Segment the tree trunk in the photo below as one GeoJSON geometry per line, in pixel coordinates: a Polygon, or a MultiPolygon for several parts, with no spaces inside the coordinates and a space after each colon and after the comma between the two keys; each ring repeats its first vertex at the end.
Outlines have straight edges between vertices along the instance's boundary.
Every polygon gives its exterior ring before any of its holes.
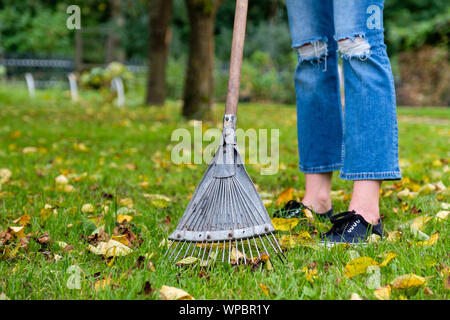
{"type": "Polygon", "coordinates": [[[184,96],[183,116],[190,119],[202,119],[210,115],[214,93],[214,60],[215,56],[214,33],[214,26],[216,14],[219,7],[223,0],[186,0],[188,11],[190,26],[190,43],[188,64],[185,83],[184,96]]]}
{"type": "Polygon", "coordinates": [[[110,31],[109,31],[107,43],[106,62],[109,63],[115,61],[123,63],[125,62],[125,51],[121,43],[120,34],[124,28],[125,20],[123,15],[122,0],[110,0],[111,8],[111,13],[112,27],[110,31]]]}
{"type": "Polygon", "coordinates": [[[170,41],[170,31],[169,26],[173,5],[173,0],[149,0],[149,63],[147,89],[146,104],[153,105],[163,105],[166,97],[166,67],[170,41]]]}

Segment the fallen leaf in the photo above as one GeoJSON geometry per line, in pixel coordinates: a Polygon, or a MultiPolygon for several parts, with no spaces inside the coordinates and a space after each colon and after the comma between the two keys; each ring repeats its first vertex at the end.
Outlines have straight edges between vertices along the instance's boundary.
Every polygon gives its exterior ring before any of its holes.
{"type": "Polygon", "coordinates": [[[123,256],[127,255],[132,252],[132,249],[131,249],[123,244],[115,240],[112,239],[107,242],[102,242],[104,241],[99,242],[96,247],[90,244],[89,245],[88,247],[91,252],[97,255],[103,255],[104,257],[123,256]]]}
{"type": "Polygon", "coordinates": [[[420,241],[414,244],[421,246],[431,246],[435,244],[439,239],[439,232],[438,234],[437,232],[432,235],[431,235],[429,239],[425,241],[420,241]]]}
{"type": "Polygon", "coordinates": [[[392,252],[388,252],[383,256],[385,256],[384,260],[382,262],[379,266],[381,267],[385,267],[388,263],[396,257],[399,256],[396,253],[392,252]]]}
{"type": "Polygon", "coordinates": [[[390,231],[392,232],[388,232],[387,235],[386,240],[391,242],[395,242],[399,241],[402,237],[402,232],[398,231],[390,231]]]}
{"type": "Polygon", "coordinates": [[[31,218],[28,214],[24,214],[19,218],[13,221],[13,223],[18,224],[25,227],[26,226],[30,223],[31,219],[31,218]]]}
{"type": "Polygon", "coordinates": [[[392,290],[393,289],[407,289],[419,287],[425,284],[426,282],[426,278],[419,276],[415,274],[405,274],[407,275],[402,275],[394,279],[391,283],[392,290]]]}
{"type": "Polygon", "coordinates": [[[185,266],[192,265],[198,262],[199,259],[195,257],[187,257],[183,259],[177,262],[176,261],[176,266],[185,266]]]}
{"type": "Polygon", "coordinates": [[[2,168],[1,170],[0,168],[0,184],[1,184],[5,183],[9,181],[12,175],[12,171],[6,168],[2,168]]]}
{"type": "Polygon", "coordinates": [[[130,209],[133,208],[133,200],[130,198],[124,198],[119,201],[119,205],[122,206],[130,208],[130,209]]]}
{"type": "Polygon", "coordinates": [[[24,230],[24,226],[17,227],[13,226],[9,227],[8,226],[7,232],[13,236],[18,238],[22,238],[25,237],[24,230]]]}
{"type": "Polygon", "coordinates": [[[391,289],[390,285],[387,285],[375,290],[374,293],[375,297],[379,300],[389,300],[390,298],[391,293],[391,289]]]}
{"type": "Polygon", "coordinates": [[[268,287],[261,283],[259,283],[259,287],[262,289],[263,293],[267,296],[269,296],[269,292],[268,287]]]}
{"type": "Polygon", "coordinates": [[[351,300],[363,300],[361,296],[360,295],[356,293],[352,293],[350,299],[351,300]]]}
{"type": "Polygon", "coordinates": [[[67,177],[64,175],[60,175],[55,178],[55,184],[58,185],[67,185],[69,181],[67,177]]]}
{"type": "Polygon", "coordinates": [[[95,211],[95,207],[91,204],[89,203],[82,205],[81,211],[84,213],[93,213],[95,211]]]}
{"type": "Polygon", "coordinates": [[[160,295],[161,293],[161,298],[165,300],[195,300],[191,295],[184,291],[184,290],[173,287],[163,285],[159,291],[160,295]]]}
{"type": "Polygon", "coordinates": [[[350,278],[355,276],[361,274],[365,273],[369,265],[374,265],[378,266],[379,264],[378,262],[373,259],[369,257],[358,257],[347,264],[344,269],[344,273],[345,277],[350,278]]]}
{"type": "Polygon", "coordinates": [[[283,219],[285,218],[275,218],[271,219],[273,225],[276,230],[283,231],[289,231],[295,227],[299,222],[299,219],[297,218],[283,219]]]}
{"type": "Polygon", "coordinates": [[[411,227],[412,227],[420,231],[422,231],[424,227],[431,219],[431,217],[427,216],[419,216],[411,221],[411,227]]]}
{"type": "Polygon", "coordinates": [[[428,295],[434,295],[434,293],[430,288],[427,287],[424,289],[424,293],[428,295]]]}
{"type": "Polygon", "coordinates": [[[442,221],[447,219],[450,212],[450,211],[442,210],[443,211],[439,211],[436,215],[437,220],[438,218],[438,221],[442,221]]]}
{"type": "Polygon", "coordinates": [[[448,276],[445,282],[445,286],[444,284],[445,289],[450,290],[450,276],[448,276]]]}
{"type": "Polygon", "coordinates": [[[291,187],[282,192],[277,198],[276,202],[276,206],[279,206],[293,199],[293,195],[294,189],[295,188],[291,187]]]}
{"type": "Polygon", "coordinates": [[[123,223],[125,221],[130,222],[133,218],[133,217],[129,215],[119,214],[117,217],[117,222],[119,223],[123,223]]]}

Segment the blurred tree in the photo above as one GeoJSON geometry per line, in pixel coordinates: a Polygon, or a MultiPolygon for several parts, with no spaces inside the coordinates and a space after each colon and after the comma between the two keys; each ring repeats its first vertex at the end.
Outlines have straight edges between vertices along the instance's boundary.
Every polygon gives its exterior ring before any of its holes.
{"type": "Polygon", "coordinates": [[[123,63],[125,60],[125,52],[122,44],[120,35],[125,23],[122,6],[122,0],[110,0],[111,14],[111,28],[108,35],[107,47],[107,51],[106,62],[109,63],[114,61],[118,61],[123,63]]]}
{"type": "Polygon", "coordinates": [[[173,0],[149,0],[149,16],[150,20],[149,25],[149,70],[147,88],[146,104],[159,105],[164,104],[166,96],[166,68],[168,52],[170,41],[170,35],[169,24],[173,6],[173,0]]]}
{"type": "Polygon", "coordinates": [[[190,27],[189,45],[190,45],[184,92],[184,97],[183,116],[192,119],[202,119],[209,116],[210,114],[214,93],[214,65],[215,51],[214,28],[216,13],[223,0],[186,0],[190,27]]]}

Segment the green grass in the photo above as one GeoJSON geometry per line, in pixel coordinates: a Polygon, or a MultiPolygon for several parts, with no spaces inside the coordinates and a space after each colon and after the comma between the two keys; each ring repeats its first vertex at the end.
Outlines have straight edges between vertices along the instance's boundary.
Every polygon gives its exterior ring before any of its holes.
{"type": "MultiPolygon", "coordinates": [[[[399,255],[381,270],[381,286],[386,285],[398,276],[413,273],[427,278],[427,284],[412,290],[393,290],[391,299],[449,299],[449,290],[445,288],[445,266],[449,266],[449,222],[433,219],[421,230],[428,235],[439,231],[440,238],[436,244],[424,248],[413,244],[418,241],[410,231],[404,229],[403,238],[396,242],[384,241],[361,248],[314,249],[302,246],[286,250],[289,264],[283,265],[274,261],[275,270],[252,271],[247,267],[234,267],[217,262],[211,270],[202,270],[197,266],[182,269],[166,263],[160,243],[175,227],[207,165],[191,166],[174,165],[170,160],[171,133],[174,129],[183,128],[193,131],[192,124],[180,118],[180,104],[171,101],[165,108],[148,108],[140,105],[140,95],[130,95],[130,106],[123,111],[105,102],[95,93],[84,93],[81,104],[71,104],[68,93],[56,90],[40,91],[32,102],[24,89],[3,86],[0,90],[0,167],[12,171],[12,178],[0,186],[0,232],[18,224],[12,221],[27,213],[31,216],[31,223],[24,228],[30,239],[27,249],[18,247],[17,238],[0,248],[0,292],[12,299],[158,299],[160,286],[165,285],[183,289],[197,299],[349,299],[353,292],[366,299],[375,299],[372,289],[367,288],[368,275],[364,274],[348,279],[344,275],[344,268],[354,255],[367,256],[381,262],[383,253],[394,252],[399,255]],[[108,234],[113,234],[119,202],[122,198],[132,198],[134,210],[131,230],[143,241],[129,255],[115,258],[113,262],[89,252],[86,239],[97,227],[80,208],[89,202],[96,207],[95,216],[101,215],[101,205],[109,205],[109,212],[101,219],[108,234]],[[69,289],[67,283],[72,275],[68,270],[73,264],[81,268],[81,289],[69,289]],[[54,179],[61,174],[67,175],[74,192],[58,191],[54,179]],[[167,207],[162,207],[143,194],[160,194],[172,198],[167,207]],[[302,269],[314,263],[318,275],[311,284],[302,269]],[[48,231],[51,240],[46,248],[31,238],[48,231]],[[47,203],[56,209],[45,222],[40,215],[47,203]],[[102,290],[95,290],[95,282],[110,277],[112,282],[102,290]],[[73,250],[67,252],[57,245],[58,240],[73,245],[73,250]],[[137,265],[138,256],[147,256],[140,269],[137,265]],[[263,283],[270,290],[267,297],[258,285],[263,283]],[[23,148],[36,147],[36,152],[23,154],[23,148]],[[148,280],[153,290],[146,294],[144,286],[148,280]],[[427,286],[435,294],[429,295],[424,292],[427,286]],[[149,183],[146,189],[139,184],[145,181],[149,183]],[[56,262],[55,255],[62,257],[56,262]]],[[[448,186],[450,174],[448,170],[450,130],[449,126],[450,110],[441,108],[400,108],[399,133],[403,175],[406,179],[403,184],[383,183],[384,194],[393,187],[392,195],[382,197],[381,208],[386,232],[397,230],[401,224],[421,215],[435,216],[449,200],[448,190],[426,194],[421,193],[410,199],[401,199],[396,195],[401,190],[441,181],[448,186]]],[[[261,192],[272,194],[272,201],[287,187],[294,187],[298,196],[304,188],[304,180],[298,169],[295,110],[292,106],[279,106],[244,104],[240,106],[238,127],[243,128],[280,128],[280,170],[277,175],[260,176],[258,166],[247,165],[249,173],[261,192]]],[[[332,187],[348,195],[351,191],[351,182],[338,179],[336,174],[332,187]]],[[[223,104],[218,104],[214,121],[204,123],[205,129],[220,126],[223,104]]],[[[332,200],[336,211],[346,210],[349,196],[332,200]]],[[[300,223],[292,232],[311,231],[311,226],[300,223]]],[[[277,208],[272,204],[267,210],[271,213],[277,208]]]]}

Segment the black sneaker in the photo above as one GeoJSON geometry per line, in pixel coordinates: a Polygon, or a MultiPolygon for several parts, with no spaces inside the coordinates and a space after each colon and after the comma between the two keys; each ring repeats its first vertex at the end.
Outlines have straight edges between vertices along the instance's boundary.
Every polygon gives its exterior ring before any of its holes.
{"type": "Polygon", "coordinates": [[[287,219],[292,218],[299,218],[304,216],[304,210],[308,210],[313,213],[314,217],[318,217],[320,219],[330,219],[333,214],[333,208],[326,212],[321,214],[315,212],[309,207],[300,202],[293,200],[289,200],[283,208],[274,212],[273,217],[276,218],[283,218],[287,219]]]}
{"type": "Polygon", "coordinates": [[[332,246],[338,244],[348,243],[353,244],[360,244],[365,245],[369,236],[373,234],[379,235],[382,239],[383,230],[381,220],[376,226],[369,223],[360,215],[353,211],[336,214],[330,218],[331,222],[333,225],[330,231],[321,235],[322,243],[323,245],[332,246]]]}

